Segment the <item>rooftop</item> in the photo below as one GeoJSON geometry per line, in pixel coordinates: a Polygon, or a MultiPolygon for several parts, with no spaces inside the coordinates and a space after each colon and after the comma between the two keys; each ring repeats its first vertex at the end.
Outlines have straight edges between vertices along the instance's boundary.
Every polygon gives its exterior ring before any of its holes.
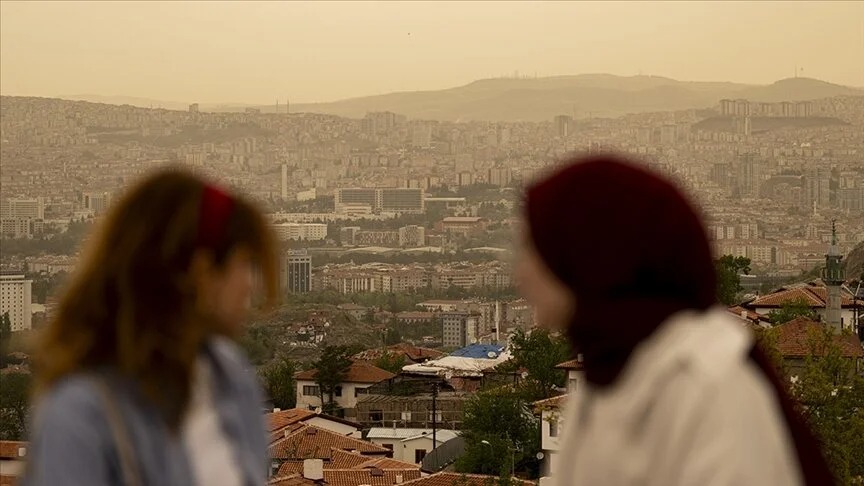
{"type": "MultiPolygon", "coordinates": [[[[813,350],[810,344],[811,333],[818,333],[825,329],[825,325],[804,317],[799,317],[776,327],[779,333],[777,346],[781,354],[785,357],[803,357],[813,355],[813,350]]],[[[842,357],[853,358],[864,358],[864,348],[855,334],[836,334],[832,336],[835,344],[839,346],[842,357]]],[[[816,350],[818,356],[822,351],[816,350]]]]}
{"type": "MultiPolygon", "coordinates": [[[[363,361],[353,361],[343,381],[347,383],[366,383],[375,384],[395,377],[396,375],[363,361]]],[[[318,371],[313,369],[295,373],[295,380],[314,381],[318,371]]]]}
{"type": "Polygon", "coordinates": [[[270,445],[268,449],[270,457],[281,459],[292,459],[297,460],[314,458],[331,460],[334,449],[345,451],[356,451],[360,454],[377,455],[389,455],[391,451],[370,442],[342,435],[311,425],[303,425],[290,433],[287,437],[277,440],[270,445]]]}

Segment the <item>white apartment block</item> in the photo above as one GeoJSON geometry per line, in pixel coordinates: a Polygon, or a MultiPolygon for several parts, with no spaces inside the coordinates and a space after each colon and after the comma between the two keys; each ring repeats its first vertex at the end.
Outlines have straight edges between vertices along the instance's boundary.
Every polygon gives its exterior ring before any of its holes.
{"type": "Polygon", "coordinates": [[[0,316],[8,312],[11,323],[11,329],[14,332],[32,329],[32,312],[31,308],[32,294],[32,281],[25,279],[25,275],[0,275],[0,316]]]}
{"type": "Polygon", "coordinates": [[[327,225],[319,223],[275,223],[272,227],[278,238],[283,241],[290,240],[296,240],[317,241],[326,239],[327,235],[327,225]]]}

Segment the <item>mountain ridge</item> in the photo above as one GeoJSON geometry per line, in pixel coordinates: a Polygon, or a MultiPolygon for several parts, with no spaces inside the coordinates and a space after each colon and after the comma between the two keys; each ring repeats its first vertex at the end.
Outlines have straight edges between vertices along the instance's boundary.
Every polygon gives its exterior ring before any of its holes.
{"type": "MultiPolygon", "coordinates": [[[[739,98],[763,102],[802,101],[843,95],[864,96],[864,89],[843,86],[811,78],[786,78],[767,85],[757,85],[718,81],[682,81],[660,76],[642,75],[630,76],[594,73],[536,78],[484,78],[461,86],[435,90],[394,92],[325,102],[292,104],[291,111],[330,114],[355,118],[363,117],[368,111],[392,111],[412,118],[448,121],[543,121],[560,114],[580,116],[617,116],[629,113],[704,108],[716,105],[722,98],[739,98]]],[[[58,98],[116,104],[186,110],[190,103],[151,100],[137,97],[86,95],[66,95],[58,98]],[[109,103],[112,99],[123,103],[109,103]]],[[[247,108],[256,108],[264,112],[276,112],[275,106],[238,103],[199,103],[201,111],[241,111],[247,108]]]]}

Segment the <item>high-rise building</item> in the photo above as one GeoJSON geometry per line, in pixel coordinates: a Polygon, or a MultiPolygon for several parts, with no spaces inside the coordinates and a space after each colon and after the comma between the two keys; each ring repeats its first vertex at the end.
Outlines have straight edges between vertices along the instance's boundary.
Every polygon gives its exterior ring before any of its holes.
{"type": "Polygon", "coordinates": [[[758,198],[760,194],[761,179],[762,175],[760,161],[756,158],[750,155],[745,155],[738,160],[737,169],[737,179],[740,197],[749,198],[758,198]]]}
{"type": "Polygon", "coordinates": [[[822,167],[817,167],[809,170],[804,178],[805,188],[808,207],[823,208],[828,208],[830,205],[830,190],[831,174],[830,169],[822,167]]]}
{"type": "Polygon", "coordinates": [[[467,312],[449,312],[441,314],[443,336],[442,341],[443,346],[448,347],[464,347],[476,342],[478,335],[478,327],[481,315],[467,312]]]}
{"type": "Polygon", "coordinates": [[[410,225],[399,228],[398,234],[400,247],[420,247],[425,245],[425,230],[424,226],[410,225]]]}
{"type": "Polygon", "coordinates": [[[286,253],[283,257],[282,271],[280,273],[280,278],[283,290],[289,293],[307,293],[311,291],[312,287],[312,258],[306,250],[293,250],[286,253]]]}
{"type": "Polygon", "coordinates": [[[187,110],[191,113],[199,113],[199,105],[198,103],[194,103],[189,105],[189,110],[187,110]]]}
{"type": "Polygon", "coordinates": [[[319,241],[327,238],[327,224],[315,223],[278,223],[271,225],[273,229],[280,241],[293,240],[319,241]]]}
{"type": "Polygon", "coordinates": [[[432,136],[432,126],[426,122],[416,122],[412,128],[411,134],[412,138],[412,146],[416,148],[427,148],[431,146],[432,136]]]}
{"type": "Polygon", "coordinates": [[[32,311],[31,307],[32,297],[32,281],[25,278],[25,275],[0,275],[0,316],[8,312],[11,325],[11,332],[26,330],[32,329],[32,311]]]}
{"type": "Polygon", "coordinates": [[[281,164],[281,197],[283,201],[287,201],[288,197],[288,164],[281,164]]]}
{"type": "Polygon", "coordinates": [[[40,197],[38,198],[14,198],[4,199],[0,213],[0,217],[5,218],[17,218],[44,219],[44,200],[40,197]]]}
{"type": "Polygon", "coordinates": [[[83,196],[83,202],[85,208],[92,211],[94,215],[99,215],[105,212],[110,204],[111,196],[109,192],[85,192],[83,196]]]}
{"type": "Polygon", "coordinates": [[[570,136],[572,132],[573,120],[572,116],[564,115],[559,115],[554,117],[553,121],[555,133],[558,137],[566,137],[570,136]]]}
{"type": "Polygon", "coordinates": [[[499,167],[489,168],[487,180],[490,184],[495,185],[500,187],[504,187],[509,186],[512,180],[512,173],[511,169],[499,167]]]}
{"type": "Polygon", "coordinates": [[[345,213],[360,206],[368,207],[372,212],[421,213],[425,210],[423,188],[417,188],[344,188],[335,190],[335,206],[336,212],[345,213]]]}

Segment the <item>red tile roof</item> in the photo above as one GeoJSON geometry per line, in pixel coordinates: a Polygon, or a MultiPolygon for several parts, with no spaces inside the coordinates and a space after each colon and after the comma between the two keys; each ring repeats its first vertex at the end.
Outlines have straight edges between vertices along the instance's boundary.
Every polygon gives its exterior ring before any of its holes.
{"type": "Polygon", "coordinates": [[[320,486],[314,481],[306,479],[300,474],[287,475],[289,476],[276,475],[268,481],[268,486],[320,486]]]}
{"type": "Polygon", "coordinates": [[[269,431],[275,431],[302,421],[315,416],[315,412],[302,409],[294,408],[292,409],[269,413],[266,417],[269,431]]]}
{"type": "MultiPolygon", "coordinates": [[[[415,480],[402,483],[406,486],[452,486],[455,484],[462,486],[485,486],[498,483],[498,478],[491,476],[442,472],[415,480]]],[[[513,480],[517,484],[521,484],[525,486],[534,486],[537,482],[517,480],[513,480]]]]}
{"type": "Polygon", "coordinates": [[[27,448],[27,442],[15,441],[4,441],[0,441],[0,459],[19,459],[19,448],[27,448]]]}
{"type": "Polygon", "coordinates": [[[558,369],[575,370],[582,370],[583,366],[582,362],[577,359],[572,359],[574,360],[567,361],[559,364],[554,367],[558,369]]]}
{"type": "MultiPolygon", "coordinates": [[[[324,461],[323,466],[326,469],[348,469],[357,468],[367,463],[374,461],[374,459],[364,455],[336,449],[331,449],[329,459],[324,461]]],[[[282,463],[278,471],[277,475],[287,475],[303,473],[303,460],[290,460],[282,463]]]]}
{"type": "Polygon", "coordinates": [[[311,458],[330,459],[332,449],[351,451],[355,450],[363,454],[376,455],[390,455],[390,450],[367,441],[345,436],[311,425],[303,425],[288,436],[277,440],[270,445],[268,449],[270,457],[281,459],[290,459],[299,460],[311,458]]]}
{"type": "MultiPolygon", "coordinates": [[[[804,317],[799,317],[776,327],[778,334],[778,349],[783,356],[795,358],[808,356],[812,354],[810,343],[810,332],[822,332],[825,325],[804,317]]],[[[844,357],[853,358],[864,358],[864,349],[856,336],[851,334],[833,335],[834,342],[839,346],[844,357]]]]}
{"type": "Polygon", "coordinates": [[[324,481],[327,486],[358,486],[362,485],[379,486],[390,486],[421,478],[421,471],[417,469],[384,470],[373,468],[366,469],[353,469],[333,470],[335,469],[324,470],[324,481]],[[401,476],[401,482],[397,482],[397,476],[401,476]]]}
{"type": "Polygon", "coordinates": [[[568,398],[568,394],[565,394],[534,402],[532,404],[535,411],[540,411],[552,409],[558,409],[565,404],[568,398]]]}
{"type": "MultiPolygon", "coordinates": [[[[344,382],[349,383],[366,383],[375,384],[395,377],[396,375],[363,361],[354,361],[351,365],[347,373],[344,382]]],[[[309,381],[314,381],[317,374],[317,370],[307,370],[295,374],[295,379],[309,381]]]]}
{"type": "Polygon", "coordinates": [[[280,429],[275,430],[269,433],[269,445],[280,439],[285,437],[302,427],[306,425],[302,423],[297,423],[286,426],[280,429]]]}
{"type": "MultiPolygon", "coordinates": [[[[820,284],[810,283],[805,285],[778,289],[778,290],[766,295],[759,297],[743,306],[750,309],[757,308],[778,308],[783,305],[800,301],[807,302],[811,308],[825,308],[827,301],[827,288],[820,284]]],[[[841,306],[845,308],[851,308],[855,306],[855,300],[853,295],[845,289],[841,289],[841,306]]],[[[859,304],[864,304],[859,300],[859,304]]]]}

